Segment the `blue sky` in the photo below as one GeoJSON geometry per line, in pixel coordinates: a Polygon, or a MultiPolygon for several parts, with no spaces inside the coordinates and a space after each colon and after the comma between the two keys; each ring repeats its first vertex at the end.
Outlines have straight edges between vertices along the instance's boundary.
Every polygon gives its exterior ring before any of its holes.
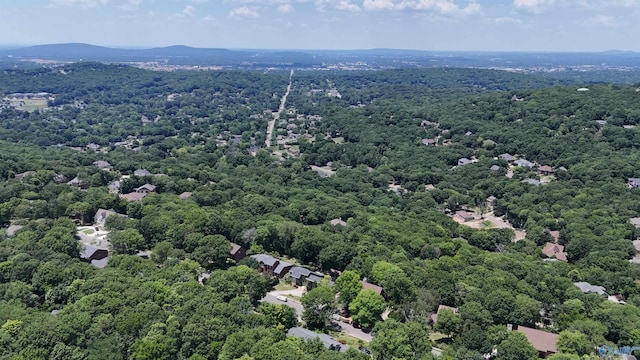
{"type": "Polygon", "coordinates": [[[640,51],[640,21],[640,0],[2,0],[0,7],[0,45],[27,45],[51,43],[81,42],[107,46],[150,47],[180,44],[198,47],[288,49],[355,49],[384,48],[438,50],[507,51],[600,51],[614,49],[640,51]]]}

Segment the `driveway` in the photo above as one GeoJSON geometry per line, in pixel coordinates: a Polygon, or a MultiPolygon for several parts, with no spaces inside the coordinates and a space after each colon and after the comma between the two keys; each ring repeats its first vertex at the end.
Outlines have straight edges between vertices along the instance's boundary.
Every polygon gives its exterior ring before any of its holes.
{"type": "Polygon", "coordinates": [[[270,292],[262,299],[260,301],[279,305],[283,305],[288,306],[293,309],[297,313],[298,321],[302,321],[302,315],[304,308],[300,302],[291,298],[287,297],[288,301],[284,302],[277,299],[276,297],[280,295],[286,296],[290,294],[296,294],[293,296],[302,296],[297,294],[297,288],[296,290],[274,291],[270,292]]]}
{"type": "MultiPolygon", "coordinates": [[[[302,315],[304,308],[302,304],[298,301],[288,296],[302,297],[305,291],[304,286],[296,289],[275,291],[270,292],[262,299],[259,301],[288,306],[295,310],[299,321],[302,321],[302,315]],[[286,303],[275,298],[280,295],[287,296],[288,300],[286,303]]],[[[366,333],[360,329],[355,328],[350,324],[339,322],[343,333],[366,342],[370,342],[372,340],[372,336],[370,333],[366,333]]]]}

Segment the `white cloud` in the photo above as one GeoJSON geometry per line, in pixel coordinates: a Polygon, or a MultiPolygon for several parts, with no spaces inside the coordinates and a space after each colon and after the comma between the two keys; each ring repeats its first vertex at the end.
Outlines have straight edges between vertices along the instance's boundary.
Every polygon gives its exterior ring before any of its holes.
{"type": "Polygon", "coordinates": [[[290,13],[296,10],[294,8],[291,4],[287,3],[288,4],[282,4],[278,6],[277,10],[281,13],[290,13]]]}
{"type": "Polygon", "coordinates": [[[513,5],[516,9],[537,14],[545,11],[555,5],[555,0],[514,0],[513,5]]]}
{"type": "Polygon", "coordinates": [[[181,12],[173,14],[174,15],[169,16],[169,19],[173,20],[178,19],[182,19],[188,17],[192,17],[194,16],[196,12],[196,8],[191,5],[186,5],[184,9],[181,12]]]}
{"type": "Polygon", "coordinates": [[[519,18],[507,17],[497,17],[499,18],[495,18],[494,21],[497,24],[522,24],[522,20],[518,19],[519,18]]]}
{"type": "Polygon", "coordinates": [[[195,14],[196,10],[193,6],[189,5],[188,5],[182,10],[182,14],[186,15],[187,16],[192,16],[195,14]]]}
{"type": "Polygon", "coordinates": [[[120,2],[122,3],[118,5],[118,9],[125,11],[133,11],[137,9],[143,4],[143,0],[125,0],[120,2]]]}
{"type": "Polygon", "coordinates": [[[351,1],[349,0],[342,0],[334,7],[338,10],[349,11],[359,11],[361,10],[359,6],[355,4],[351,3],[351,1]]]}
{"type": "Polygon", "coordinates": [[[85,9],[97,7],[97,6],[107,4],[109,0],[50,0],[49,5],[56,7],[62,6],[73,7],[79,7],[85,9]]]}
{"type": "Polygon", "coordinates": [[[604,27],[608,27],[612,28],[621,26],[622,24],[616,17],[608,15],[598,14],[585,20],[584,22],[585,25],[590,26],[604,27]]]}
{"type": "Polygon", "coordinates": [[[368,10],[396,10],[419,11],[432,11],[440,14],[451,15],[463,15],[476,13],[481,10],[481,5],[473,0],[469,2],[465,7],[462,7],[453,0],[363,0],[363,7],[368,10]]]}
{"type": "Polygon", "coordinates": [[[239,7],[232,10],[229,14],[230,17],[234,17],[255,18],[259,18],[260,14],[256,10],[245,5],[246,6],[239,7]]]}
{"type": "Polygon", "coordinates": [[[136,10],[143,4],[144,0],[49,0],[49,6],[54,7],[76,7],[84,9],[98,8],[98,7],[106,5],[111,5],[122,11],[132,11],[136,10]]]}
{"type": "Polygon", "coordinates": [[[363,5],[364,8],[368,10],[392,10],[397,6],[390,0],[364,0],[363,5]]]}

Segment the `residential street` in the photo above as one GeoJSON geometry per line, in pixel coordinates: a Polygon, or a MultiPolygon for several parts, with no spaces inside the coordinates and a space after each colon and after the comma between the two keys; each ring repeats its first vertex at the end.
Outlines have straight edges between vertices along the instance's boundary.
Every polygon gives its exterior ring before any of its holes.
{"type": "MultiPolygon", "coordinates": [[[[262,299],[260,301],[276,304],[289,306],[295,310],[298,316],[300,322],[304,308],[301,303],[289,297],[290,294],[294,296],[301,297],[304,292],[304,288],[302,287],[294,290],[290,290],[274,291],[270,292],[262,299]],[[275,298],[279,295],[287,296],[288,300],[286,303],[275,298]]],[[[366,333],[360,329],[355,328],[351,325],[343,322],[338,322],[342,328],[342,332],[355,338],[368,342],[372,341],[372,337],[370,333],[366,333]]]]}

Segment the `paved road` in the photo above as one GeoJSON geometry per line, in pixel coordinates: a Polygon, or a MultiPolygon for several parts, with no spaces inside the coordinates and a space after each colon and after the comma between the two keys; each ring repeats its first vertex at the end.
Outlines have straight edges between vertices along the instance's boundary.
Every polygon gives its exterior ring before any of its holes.
{"type": "Polygon", "coordinates": [[[280,115],[285,109],[286,101],[291,89],[292,83],[292,77],[295,71],[291,70],[290,75],[289,83],[286,91],[284,95],[281,99],[281,102],[279,107],[278,112],[273,114],[273,119],[269,121],[267,131],[266,137],[265,144],[267,148],[271,146],[271,140],[276,121],[279,119],[280,115]]]}
{"type": "Polygon", "coordinates": [[[276,291],[269,293],[262,299],[259,301],[275,304],[288,306],[295,310],[299,321],[303,320],[301,319],[304,308],[301,303],[289,298],[287,302],[280,301],[276,298],[280,293],[276,291]]]}
{"type": "MultiPolygon", "coordinates": [[[[294,299],[288,298],[288,302],[283,302],[275,298],[279,295],[287,296],[289,294],[296,296],[301,297],[304,292],[304,288],[297,288],[299,289],[292,290],[274,291],[270,292],[262,299],[259,301],[288,306],[295,310],[300,322],[304,309],[303,305],[294,299]]],[[[364,332],[360,329],[355,328],[351,325],[343,322],[339,322],[342,328],[342,332],[355,338],[368,342],[372,341],[372,334],[364,332]]]]}

